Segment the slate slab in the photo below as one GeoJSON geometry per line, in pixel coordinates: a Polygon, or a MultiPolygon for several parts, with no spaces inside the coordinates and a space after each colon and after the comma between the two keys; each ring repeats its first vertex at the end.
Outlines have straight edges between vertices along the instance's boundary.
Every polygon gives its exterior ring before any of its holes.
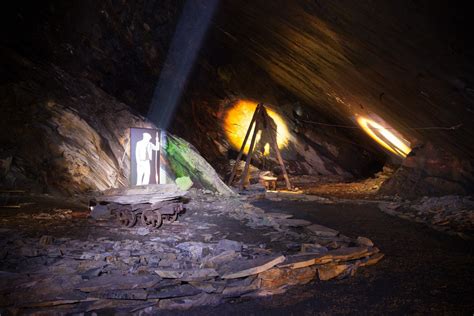
{"type": "Polygon", "coordinates": [[[324,254],[301,254],[295,255],[287,256],[284,262],[278,265],[279,268],[284,268],[297,269],[317,264],[322,264],[327,263],[332,261],[331,257],[324,254]]]}
{"type": "Polygon", "coordinates": [[[362,266],[367,266],[375,264],[379,262],[384,256],[384,254],[382,253],[377,253],[372,256],[366,259],[361,260],[361,261],[359,264],[359,266],[364,267],[362,266]]]}
{"type": "Polygon", "coordinates": [[[217,252],[230,251],[240,252],[242,249],[242,242],[235,241],[226,239],[222,239],[224,240],[220,240],[217,244],[216,249],[217,252]]]}
{"type": "Polygon", "coordinates": [[[176,309],[185,310],[189,309],[193,307],[206,305],[210,306],[214,306],[218,305],[221,301],[220,295],[213,294],[201,293],[201,294],[179,298],[164,299],[159,301],[159,305],[160,309],[176,309]]]}
{"type": "Polygon", "coordinates": [[[369,238],[360,236],[358,237],[357,238],[357,243],[362,246],[373,247],[374,245],[374,244],[369,238]]]}
{"type": "Polygon", "coordinates": [[[242,259],[236,260],[223,267],[219,271],[219,275],[224,279],[230,279],[244,277],[260,273],[269,269],[285,260],[285,256],[281,255],[275,255],[273,256],[265,256],[259,257],[255,259],[242,259]]]}
{"type": "Polygon", "coordinates": [[[140,289],[150,288],[157,284],[161,279],[159,276],[147,275],[149,276],[137,276],[129,275],[125,276],[117,275],[105,275],[87,281],[81,282],[76,288],[84,292],[96,292],[113,288],[113,289],[117,290],[140,289]]]}
{"type": "Polygon", "coordinates": [[[320,225],[316,224],[312,224],[312,225],[305,227],[314,234],[318,236],[329,237],[334,237],[338,235],[340,233],[339,232],[330,228],[320,225]]]}
{"type": "Polygon", "coordinates": [[[240,255],[233,250],[227,250],[217,255],[205,258],[203,261],[203,266],[207,268],[214,268],[222,264],[224,264],[233,260],[239,256],[240,255]]]}
{"type": "Polygon", "coordinates": [[[238,297],[253,291],[255,291],[259,289],[261,285],[262,281],[260,278],[254,278],[252,282],[250,284],[244,283],[226,287],[223,291],[222,294],[223,297],[238,297]]]}
{"type": "Polygon", "coordinates": [[[318,273],[319,279],[324,281],[332,279],[338,276],[350,268],[350,265],[346,264],[327,264],[329,265],[325,265],[318,268],[318,273]]]}
{"type": "Polygon", "coordinates": [[[192,281],[203,280],[215,277],[219,275],[215,269],[209,268],[205,268],[201,269],[191,270],[169,269],[158,269],[154,271],[162,278],[169,279],[178,279],[182,281],[192,281]]]}
{"type": "Polygon", "coordinates": [[[356,259],[369,255],[369,249],[366,247],[348,247],[344,248],[340,248],[335,250],[331,250],[325,255],[329,256],[334,260],[344,261],[356,259]]]}
{"type": "Polygon", "coordinates": [[[193,281],[189,282],[191,285],[200,290],[207,293],[222,293],[227,283],[225,280],[208,280],[206,281],[193,281]]]}
{"type": "Polygon", "coordinates": [[[296,227],[306,226],[311,225],[311,222],[301,219],[277,219],[277,223],[283,226],[296,227]]]}
{"type": "Polygon", "coordinates": [[[109,289],[111,290],[107,290],[100,292],[96,293],[92,293],[91,296],[94,297],[106,299],[129,300],[146,300],[148,295],[147,291],[143,289],[123,290],[119,290],[109,289]]]}
{"type": "Polygon", "coordinates": [[[169,287],[164,288],[160,290],[154,291],[150,291],[148,294],[148,298],[153,299],[159,299],[172,298],[188,296],[193,296],[198,294],[202,291],[193,286],[189,284],[184,284],[182,285],[177,285],[169,287]]]}

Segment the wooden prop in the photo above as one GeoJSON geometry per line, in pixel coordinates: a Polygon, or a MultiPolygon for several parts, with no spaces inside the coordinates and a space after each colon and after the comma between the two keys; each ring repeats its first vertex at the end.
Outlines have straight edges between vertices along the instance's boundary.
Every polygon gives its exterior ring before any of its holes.
{"type": "Polygon", "coordinates": [[[244,189],[246,178],[247,180],[250,165],[254,149],[256,138],[258,131],[266,131],[269,136],[270,134],[270,147],[276,152],[276,156],[282,170],[286,185],[288,190],[291,190],[291,184],[279,149],[277,143],[275,130],[270,130],[275,128],[274,126],[270,126],[270,118],[263,103],[258,104],[251,121],[234,165],[227,185],[231,185],[236,173],[237,167],[242,157],[244,149],[251,131],[254,126],[254,131],[252,136],[246,161],[239,185],[240,189],[244,189]]]}

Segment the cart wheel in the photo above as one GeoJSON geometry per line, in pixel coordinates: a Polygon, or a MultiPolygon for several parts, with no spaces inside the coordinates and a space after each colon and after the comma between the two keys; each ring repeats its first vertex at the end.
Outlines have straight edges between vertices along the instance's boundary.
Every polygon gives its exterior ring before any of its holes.
{"type": "Polygon", "coordinates": [[[162,222],[161,213],[158,211],[147,210],[142,213],[141,217],[141,221],[143,225],[155,228],[159,228],[161,226],[162,222]]]}
{"type": "Polygon", "coordinates": [[[178,213],[177,212],[172,215],[170,215],[168,216],[168,220],[171,224],[172,223],[176,221],[178,217],[178,213]]]}
{"type": "Polygon", "coordinates": [[[132,227],[136,224],[137,220],[137,218],[135,214],[132,211],[128,210],[119,210],[117,214],[117,217],[120,224],[127,227],[132,227]]]}

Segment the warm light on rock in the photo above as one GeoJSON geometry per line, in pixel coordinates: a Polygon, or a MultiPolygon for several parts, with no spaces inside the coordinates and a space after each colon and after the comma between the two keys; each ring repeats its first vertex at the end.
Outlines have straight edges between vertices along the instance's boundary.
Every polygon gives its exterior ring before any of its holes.
{"type": "MultiPolygon", "coordinates": [[[[246,100],[239,100],[228,110],[225,116],[224,127],[229,142],[234,149],[239,150],[242,144],[258,103],[246,100]]],[[[290,134],[285,122],[279,114],[267,107],[268,115],[273,119],[277,126],[277,144],[280,149],[284,147],[288,144],[290,134]]],[[[263,154],[268,155],[270,151],[270,146],[264,145],[265,150],[263,154]]],[[[250,138],[244,149],[244,153],[248,153],[250,142],[250,138]]],[[[256,142],[260,141],[260,131],[257,135],[256,142]]],[[[253,127],[252,130],[249,137],[253,134],[253,127]]]]}

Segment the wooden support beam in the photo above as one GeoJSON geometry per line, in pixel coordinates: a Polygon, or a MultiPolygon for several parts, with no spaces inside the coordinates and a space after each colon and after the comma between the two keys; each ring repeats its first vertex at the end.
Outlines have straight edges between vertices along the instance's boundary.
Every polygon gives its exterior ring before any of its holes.
{"type": "Polygon", "coordinates": [[[274,149],[275,150],[278,161],[282,170],[286,185],[287,189],[290,190],[292,189],[286,169],[282,158],[281,153],[276,142],[276,138],[275,140],[272,140],[273,145],[272,146],[274,149]]]}
{"type": "Polygon", "coordinates": [[[286,168],[283,161],[280,150],[279,150],[276,137],[276,130],[274,131],[270,129],[276,128],[276,126],[271,126],[268,121],[271,119],[265,109],[264,107],[262,111],[265,119],[265,127],[267,130],[269,135],[271,135],[270,140],[270,145],[276,153],[277,159],[279,163],[282,170],[286,185],[287,189],[290,190],[292,189],[287,172],[286,173],[286,168]]]}
{"type": "Polygon", "coordinates": [[[246,133],[245,137],[234,165],[229,179],[228,184],[231,185],[236,173],[237,168],[243,154],[244,149],[253,126],[254,126],[254,130],[251,141],[244,169],[241,176],[240,185],[240,189],[243,189],[249,172],[249,169],[255,145],[256,138],[258,131],[264,132],[268,135],[270,135],[270,146],[275,153],[279,164],[282,170],[286,185],[288,190],[292,189],[286,169],[277,143],[276,134],[276,127],[272,119],[269,117],[267,112],[263,103],[258,104],[246,133]]]}
{"type": "Polygon", "coordinates": [[[235,176],[238,165],[242,157],[244,149],[246,144],[254,122],[256,121],[257,113],[258,113],[261,106],[261,104],[258,104],[256,109],[254,113],[248,128],[244,139],[242,144],[238,155],[232,170],[231,175],[229,179],[228,184],[230,186],[235,176]]]}
{"type": "Polygon", "coordinates": [[[256,111],[256,115],[255,126],[250,145],[244,169],[241,176],[240,188],[241,190],[244,188],[245,180],[247,177],[251,160],[255,143],[257,132],[258,134],[258,122],[261,116],[261,109],[259,106],[256,111]]]}

